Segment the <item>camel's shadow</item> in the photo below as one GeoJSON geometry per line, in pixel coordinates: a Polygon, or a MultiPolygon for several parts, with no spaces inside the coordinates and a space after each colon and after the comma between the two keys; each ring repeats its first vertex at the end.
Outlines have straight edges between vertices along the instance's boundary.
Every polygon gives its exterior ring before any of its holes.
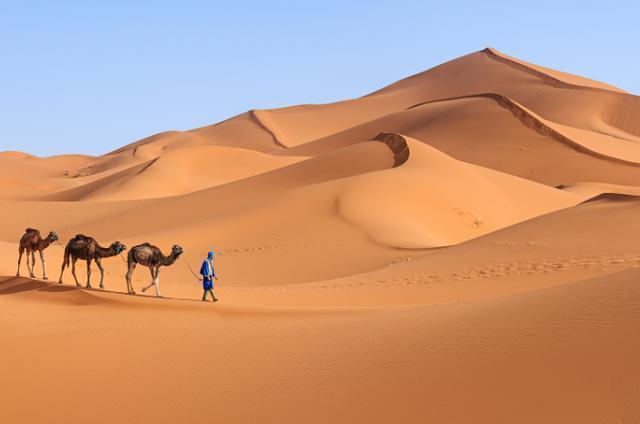
{"type": "Polygon", "coordinates": [[[31,292],[43,292],[60,294],[63,296],[58,300],[80,305],[87,305],[107,302],[106,300],[98,298],[91,294],[84,291],[77,287],[65,286],[41,280],[37,280],[23,277],[0,277],[0,296],[13,295],[31,292]]]}
{"type": "Polygon", "coordinates": [[[37,280],[21,277],[0,277],[0,295],[7,295],[30,291],[46,289],[52,285],[44,281],[37,280]]]}
{"type": "Polygon", "coordinates": [[[108,294],[148,300],[153,299],[176,300],[181,301],[198,301],[198,299],[188,299],[169,297],[159,297],[139,294],[134,296],[126,292],[101,289],[95,287],[91,288],[63,285],[52,282],[24,277],[6,276],[0,276],[0,296],[31,292],[42,292],[64,294],[69,294],[65,298],[71,297],[79,301],[80,305],[81,304],[112,302],[116,299],[107,299],[100,297],[94,295],[97,293],[103,293],[108,294]]]}

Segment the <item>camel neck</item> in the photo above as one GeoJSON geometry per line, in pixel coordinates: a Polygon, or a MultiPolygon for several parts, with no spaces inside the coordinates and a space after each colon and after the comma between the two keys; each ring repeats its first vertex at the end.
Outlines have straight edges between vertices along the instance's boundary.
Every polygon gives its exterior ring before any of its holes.
{"type": "Polygon", "coordinates": [[[46,249],[51,243],[51,242],[48,237],[47,239],[42,239],[38,241],[37,246],[40,250],[46,249]]]}
{"type": "Polygon", "coordinates": [[[177,256],[173,255],[175,254],[171,254],[168,256],[164,256],[163,254],[162,262],[161,260],[162,265],[167,266],[171,265],[177,260],[177,256]]]}
{"type": "Polygon", "coordinates": [[[107,257],[114,256],[117,254],[113,246],[108,247],[110,248],[105,248],[98,245],[96,247],[96,252],[97,256],[102,257],[107,257]]]}

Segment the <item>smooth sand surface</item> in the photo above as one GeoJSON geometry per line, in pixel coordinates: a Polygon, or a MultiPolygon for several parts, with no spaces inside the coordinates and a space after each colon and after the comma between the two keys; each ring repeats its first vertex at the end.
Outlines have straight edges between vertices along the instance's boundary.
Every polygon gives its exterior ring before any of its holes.
{"type": "Polygon", "coordinates": [[[530,64],[489,48],[404,79],[361,98],[329,104],[249,111],[220,123],[198,129],[157,134],[101,156],[66,155],[42,158],[19,152],[0,152],[0,376],[0,422],[199,423],[367,422],[448,423],[640,423],[640,219],[640,99],[610,85],[530,64]],[[79,261],[76,272],[82,287],[76,287],[69,268],[58,285],[65,243],[79,232],[93,236],[105,247],[116,240],[131,246],[147,241],[169,253],[173,244],[182,246],[185,252],[173,265],[160,268],[161,299],[140,290],[152,280],[148,270],[139,265],[132,278],[137,297],[125,293],[126,254],[105,259],[105,290],[97,289],[100,271],[92,265],[92,289],[86,289],[86,262],[79,261]],[[61,240],[45,250],[49,281],[42,280],[42,264],[36,258],[36,278],[28,278],[25,260],[17,278],[18,241],[27,227],[56,231],[61,240]],[[210,248],[216,251],[218,303],[202,303],[202,287],[193,274],[210,248]]]}

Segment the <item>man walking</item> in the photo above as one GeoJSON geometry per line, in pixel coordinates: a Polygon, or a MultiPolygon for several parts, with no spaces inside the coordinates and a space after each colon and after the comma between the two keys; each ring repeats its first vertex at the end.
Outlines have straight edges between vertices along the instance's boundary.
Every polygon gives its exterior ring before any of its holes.
{"type": "Polygon", "coordinates": [[[209,252],[207,257],[204,261],[201,267],[200,272],[202,276],[203,286],[204,293],[203,294],[202,301],[206,301],[207,293],[211,293],[212,301],[215,302],[219,300],[215,297],[213,280],[218,280],[217,276],[216,278],[213,262],[214,258],[214,251],[209,252]]]}

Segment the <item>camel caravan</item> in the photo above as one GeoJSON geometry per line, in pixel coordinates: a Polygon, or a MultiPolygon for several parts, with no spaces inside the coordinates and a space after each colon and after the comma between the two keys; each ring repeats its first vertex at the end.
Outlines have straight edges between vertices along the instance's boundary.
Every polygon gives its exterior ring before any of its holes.
{"type": "MultiPolygon", "coordinates": [[[[76,262],[80,259],[87,262],[87,280],[86,287],[91,289],[91,264],[94,260],[100,272],[100,288],[104,289],[104,268],[102,264],[103,259],[120,255],[128,247],[118,241],[113,242],[109,247],[102,247],[94,238],[78,233],[74,238],[70,239],[65,248],[59,281],[61,285],[65,269],[71,264],[71,272],[77,286],[81,287],[76,275],[76,262]]],[[[152,282],[141,290],[144,292],[154,286],[157,297],[161,297],[159,286],[159,275],[160,267],[173,265],[183,252],[181,246],[173,245],[170,255],[164,255],[159,248],[148,243],[134,246],[129,250],[127,260],[128,270],[126,274],[127,290],[129,294],[135,294],[131,281],[132,275],[138,263],[150,269],[152,282]]],[[[44,250],[54,243],[59,239],[56,233],[52,231],[43,239],[39,230],[32,228],[27,228],[19,243],[19,250],[18,267],[16,276],[20,277],[20,268],[22,257],[25,252],[28,271],[31,278],[35,278],[34,268],[36,260],[35,251],[39,252],[43,270],[43,279],[47,280],[46,265],[44,254],[44,250]]]]}

